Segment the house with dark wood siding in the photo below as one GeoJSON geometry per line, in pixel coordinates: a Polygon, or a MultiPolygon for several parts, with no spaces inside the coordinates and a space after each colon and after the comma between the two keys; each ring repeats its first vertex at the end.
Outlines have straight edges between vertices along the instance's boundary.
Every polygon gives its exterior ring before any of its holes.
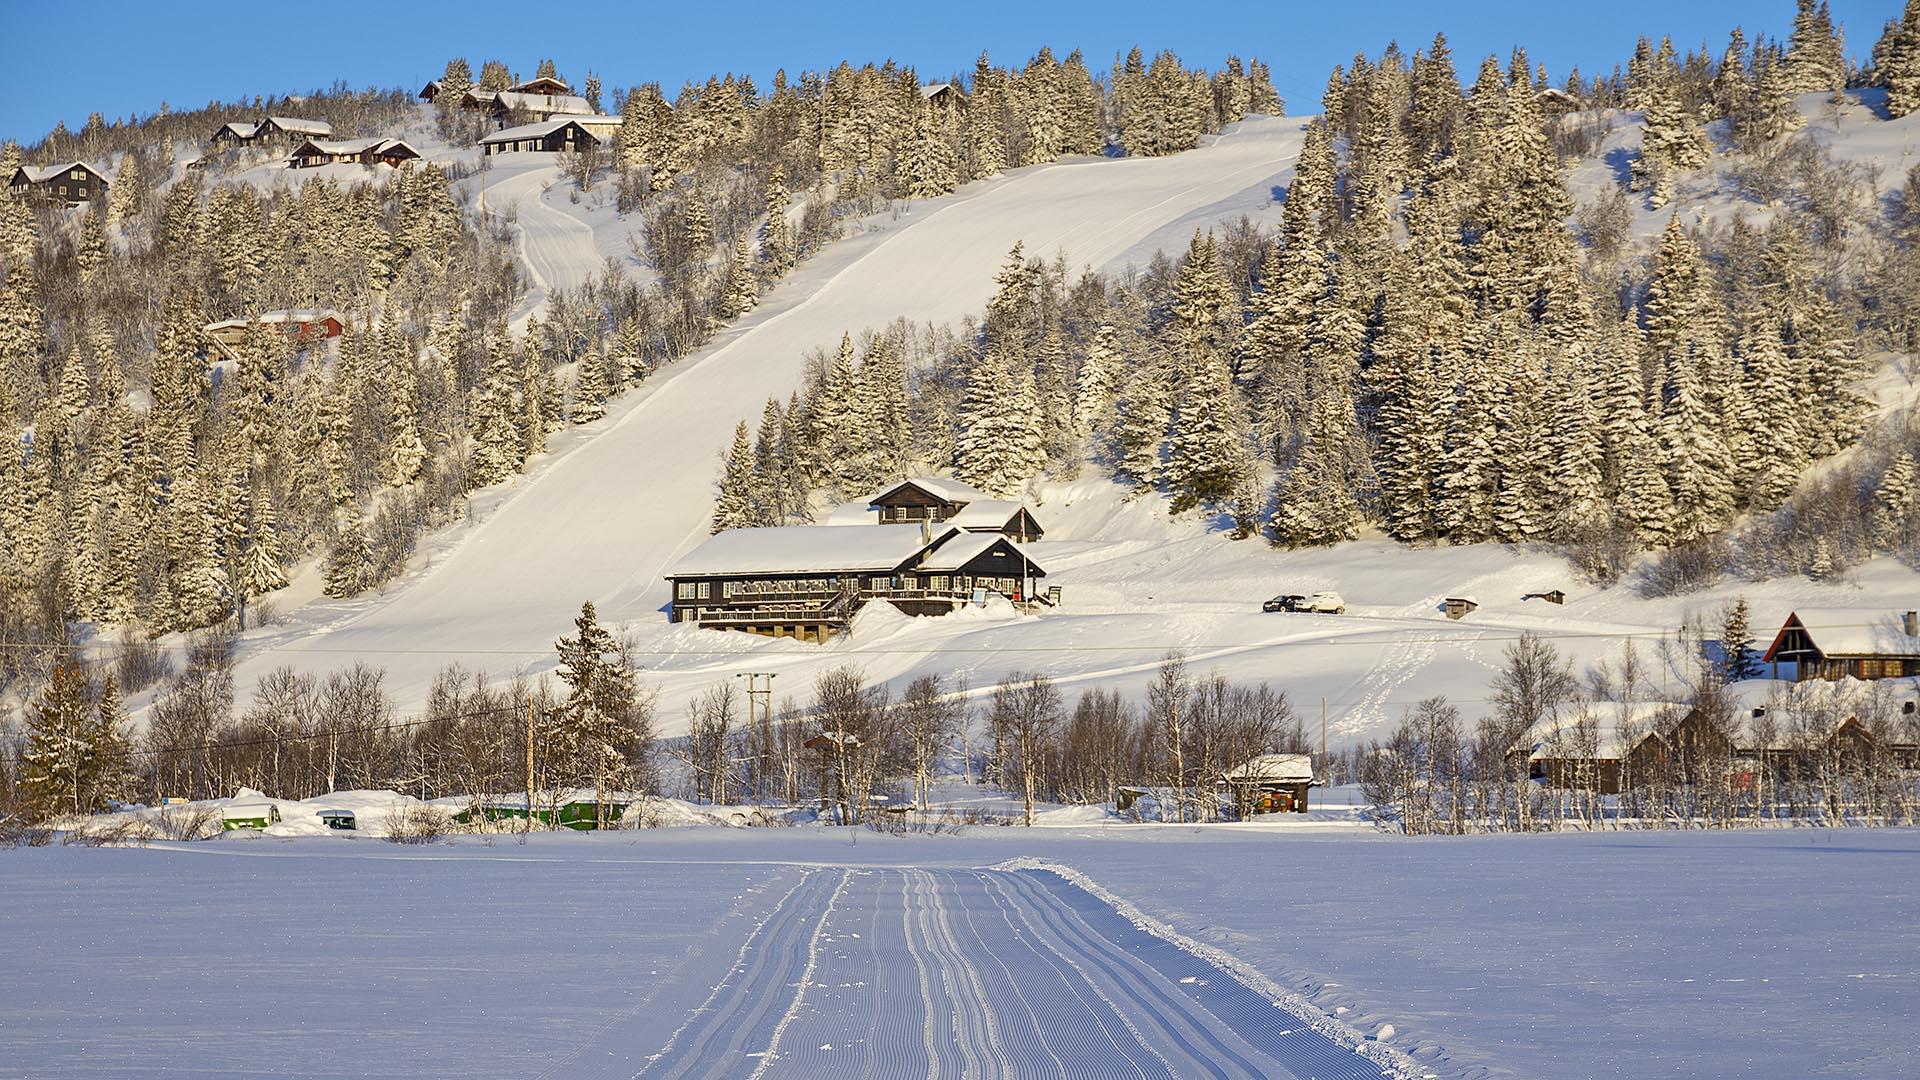
{"type": "Polygon", "coordinates": [[[512,152],[574,152],[609,141],[620,122],[619,117],[569,116],[504,129],[487,135],[480,140],[484,153],[489,155],[512,152]]]}
{"type": "Polygon", "coordinates": [[[381,164],[398,167],[419,159],[421,155],[405,141],[397,139],[368,138],[342,141],[307,139],[293,150],[287,163],[293,168],[313,167],[330,164],[356,164],[370,167],[381,164]]]}
{"type": "Polygon", "coordinates": [[[20,166],[9,180],[9,188],[12,195],[36,202],[71,206],[105,196],[109,185],[106,178],[83,162],[73,161],[55,166],[20,166]]]}
{"type": "Polygon", "coordinates": [[[1792,664],[1794,681],[1853,679],[1871,680],[1920,676],[1920,611],[1895,612],[1877,609],[1802,609],[1792,612],[1762,657],[1779,678],[1783,662],[1792,664]]]}
{"type": "Polygon", "coordinates": [[[941,615],[996,594],[1027,610],[1058,602],[1056,590],[1044,602],[1033,597],[1033,582],[1046,571],[1010,538],[998,533],[971,533],[955,527],[936,529],[920,524],[791,526],[729,530],[718,533],[680,560],[666,575],[671,587],[670,621],[720,629],[737,629],[765,635],[820,641],[844,630],[860,607],[881,600],[910,615],[941,615]]]}

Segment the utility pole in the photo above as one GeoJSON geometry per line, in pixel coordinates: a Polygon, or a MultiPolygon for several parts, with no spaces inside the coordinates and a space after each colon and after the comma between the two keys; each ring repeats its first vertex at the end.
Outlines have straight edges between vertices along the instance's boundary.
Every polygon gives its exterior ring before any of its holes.
{"type": "Polygon", "coordinates": [[[1322,769],[1324,768],[1327,756],[1327,721],[1326,700],[1324,696],[1320,699],[1321,742],[1320,751],[1322,769]]]}
{"type": "Polygon", "coordinates": [[[747,718],[749,730],[754,732],[758,742],[754,780],[754,797],[757,802],[764,802],[764,774],[772,752],[771,705],[772,681],[778,673],[764,672],[745,672],[735,676],[747,679],[747,718]],[[759,707],[756,719],[756,703],[759,707]]]}

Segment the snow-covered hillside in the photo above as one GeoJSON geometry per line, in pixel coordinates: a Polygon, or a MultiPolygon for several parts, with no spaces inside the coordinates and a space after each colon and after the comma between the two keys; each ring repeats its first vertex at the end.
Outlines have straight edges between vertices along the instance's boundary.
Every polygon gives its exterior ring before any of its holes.
{"type": "MultiPolygon", "coordinates": [[[[282,664],[320,673],[359,659],[388,669],[388,687],[404,709],[419,704],[435,671],[451,661],[500,673],[548,662],[551,643],[581,601],[594,599],[605,619],[654,628],[666,597],[662,571],[706,532],[715,463],[737,421],[757,414],[767,395],[785,396],[798,385],[807,351],[832,345],[843,334],[905,317],[917,322],[952,323],[980,308],[991,291],[993,270],[1017,241],[1033,256],[1064,252],[1073,263],[1102,268],[1167,223],[1253,193],[1266,198],[1289,174],[1301,138],[1299,120],[1271,118],[1246,121],[1194,152],[1162,159],[1078,161],[1028,169],[940,200],[917,204],[894,227],[833,246],[772,292],[758,310],[700,354],[660,372],[601,422],[560,437],[550,458],[516,487],[476,500],[476,523],[441,537],[432,565],[376,596],[306,607],[282,625],[251,635],[237,676],[243,695],[259,675],[282,664]]],[[[578,273],[580,261],[549,262],[547,273],[578,273]]]]}
{"type": "MultiPolygon", "coordinates": [[[[1473,712],[1505,644],[1526,629],[1550,636],[1580,663],[1595,661],[1634,638],[1648,653],[1691,612],[1714,610],[1737,593],[1753,601],[1756,631],[1766,634],[1797,604],[1879,606],[1887,597],[1920,597],[1920,577],[1889,560],[1863,566],[1842,582],[1731,583],[1677,600],[1646,601],[1627,585],[1597,591],[1555,554],[1496,546],[1412,550],[1378,539],[1291,554],[1228,539],[1208,522],[1170,520],[1159,497],[1126,503],[1113,485],[1092,481],[1036,489],[1049,539],[1033,552],[1066,595],[1065,610],[1034,619],[992,607],[938,620],[909,620],[870,610],[849,638],[824,648],[668,626],[662,572],[705,534],[716,463],[734,423],[797,386],[805,352],[898,317],[947,324],[977,312],[990,290],[992,271],[1016,240],[1037,257],[1064,252],[1071,264],[1116,269],[1185,243],[1194,228],[1245,215],[1270,219],[1300,143],[1301,121],[1269,117],[1240,124],[1199,150],[1166,159],[1078,161],[1028,169],[907,210],[831,247],[770,294],[762,307],[699,354],[660,373],[601,422],[558,436],[553,454],[514,487],[476,498],[473,521],[428,543],[427,566],[371,597],[309,605],[246,640],[239,687],[281,664],[318,673],[362,659],[384,668],[401,709],[418,705],[435,670],[455,662],[497,674],[551,668],[551,644],[584,599],[637,638],[666,732],[684,723],[685,703],[715,681],[745,670],[782,672],[781,690],[803,697],[813,674],[852,661],[883,681],[931,672],[964,676],[977,690],[1014,671],[1045,671],[1076,687],[1099,683],[1137,690],[1166,651],[1183,649],[1197,668],[1285,688],[1312,728],[1324,698],[1331,743],[1381,734],[1415,700],[1442,693],[1473,712]],[[1353,607],[1346,617],[1259,614],[1266,595],[1340,589],[1353,607]],[[1482,606],[1463,622],[1444,619],[1439,601],[1465,593],[1482,606]],[[1519,597],[1554,588],[1570,594],[1564,608],[1519,597]]],[[[499,164],[487,174],[489,206],[515,204],[533,292],[522,316],[550,289],[575,287],[610,257],[635,266],[619,219],[600,194],[580,195],[546,162],[499,164]]],[[[1910,165],[1920,138],[1915,117],[1886,122],[1865,104],[1836,108],[1815,94],[1801,100],[1811,134],[1837,157],[1894,175],[1910,165]]],[[[1727,159],[1681,179],[1673,205],[1655,212],[1637,198],[1632,232],[1645,237],[1675,211],[1690,220],[1767,210],[1733,191],[1727,159]]],[[[1576,200],[1589,200],[1609,185],[1638,132],[1637,114],[1619,113],[1612,132],[1568,176],[1576,200]]],[[[1887,363],[1873,385],[1883,404],[1913,399],[1912,370],[1887,363]]]]}

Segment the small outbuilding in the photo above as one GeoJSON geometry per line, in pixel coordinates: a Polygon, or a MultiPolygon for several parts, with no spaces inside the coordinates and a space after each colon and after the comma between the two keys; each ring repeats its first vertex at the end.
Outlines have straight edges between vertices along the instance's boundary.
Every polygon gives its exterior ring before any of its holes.
{"type": "Polygon", "coordinates": [[[223,832],[247,829],[264,829],[282,820],[278,807],[270,802],[250,802],[231,803],[223,810],[222,823],[223,832]]]}
{"type": "Polygon", "coordinates": [[[1302,753],[1277,753],[1258,756],[1223,774],[1219,783],[1232,794],[1236,808],[1242,817],[1274,813],[1306,813],[1308,809],[1308,792],[1314,781],[1311,755],[1302,753]]]}
{"type": "Polygon", "coordinates": [[[1469,596],[1447,597],[1444,601],[1445,613],[1449,619],[1458,620],[1473,612],[1479,606],[1476,598],[1469,596]]]}
{"type": "Polygon", "coordinates": [[[352,831],[357,831],[357,820],[354,811],[343,809],[321,809],[316,811],[316,815],[326,827],[333,830],[352,831]]]}
{"type": "Polygon", "coordinates": [[[1565,595],[1564,591],[1556,589],[1547,591],[1527,593],[1522,596],[1522,603],[1538,598],[1554,605],[1563,605],[1565,601],[1565,595]]]}

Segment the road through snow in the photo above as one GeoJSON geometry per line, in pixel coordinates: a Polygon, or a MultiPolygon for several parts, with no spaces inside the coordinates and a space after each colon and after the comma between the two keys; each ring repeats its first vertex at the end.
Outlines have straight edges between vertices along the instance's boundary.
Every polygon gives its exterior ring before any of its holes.
{"type": "Polygon", "coordinates": [[[1381,1078],[1382,1068],[1207,962],[1135,926],[1097,898],[1045,871],[907,868],[815,870],[785,895],[745,943],[729,973],[663,1046],[643,1046],[644,1027],[604,1028],[550,1077],[639,1077],[679,1080],[705,1076],[907,1078],[1045,1076],[1067,1078],[1250,1077],[1381,1078]]]}
{"type": "MultiPolygon", "coordinates": [[[[403,711],[423,702],[433,673],[451,661],[503,675],[518,667],[550,663],[552,643],[584,600],[594,600],[605,621],[654,621],[667,596],[660,573],[707,532],[716,466],[738,420],[757,418],[768,395],[786,397],[802,380],[806,352],[899,317],[945,325],[980,310],[991,293],[993,273],[1017,240],[1038,258],[1064,252],[1073,265],[1103,266],[1169,221],[1284,182],[1299,151],[1300,121],[1274,118],[1250,120],[1198,150],[1168,158],[1079,161],[1029,170],[948,199],[914,206],[915,217],[876,243],[849,242],[852,258],[829,249],[814,261],[834,272],[822,282],[806,268],[768,296],[763,310],[705,352],[660,372],[604,430],[559,452],[477,525],[466,530],[427,572],[413,574],[387,595],[340,604],[319,604],[246,641],[235,683],[243,701],[260,676],[284,664],[317,675],[363,660],[387,671],[387,686],[403,711]]],[[[528,260],[541,277],[563,274],[549,248],[568,234],[536,196],[540,173],[495,180],[488,199],[518,197],[528,260]]]]}

